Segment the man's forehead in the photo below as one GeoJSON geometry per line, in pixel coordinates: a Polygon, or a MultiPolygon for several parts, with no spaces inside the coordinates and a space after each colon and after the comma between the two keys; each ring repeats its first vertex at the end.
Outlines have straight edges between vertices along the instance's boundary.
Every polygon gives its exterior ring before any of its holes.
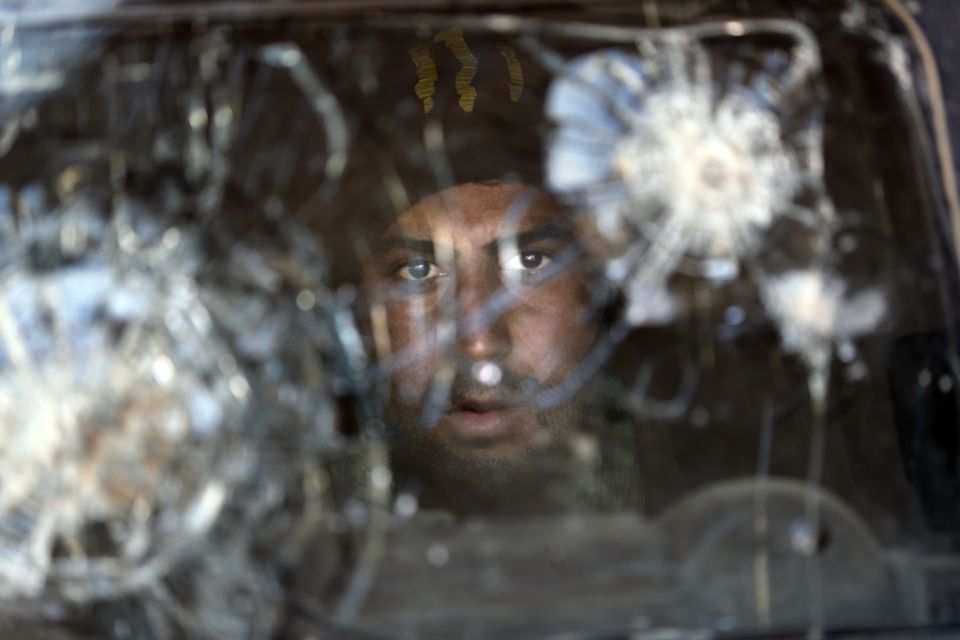
{"type": "Polygon", "coordinates": [[[450,188],[426,198],[402,213],[384,235],[430,235],[434,233],[450,231],[454,234],[459,230],[482,230],[491,235],[501,234],[510,230],[521,231],[548,223],[555,225],[565,225],[567,221],[558,202],[546,192],[520,183],[491,182],[487,183],[469,183],[450,188]]]}

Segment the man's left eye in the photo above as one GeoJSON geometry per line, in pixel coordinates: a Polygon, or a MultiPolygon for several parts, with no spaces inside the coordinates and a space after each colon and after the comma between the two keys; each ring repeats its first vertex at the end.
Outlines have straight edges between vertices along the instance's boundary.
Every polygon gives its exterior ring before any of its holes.
{"type": "Polygon", "coordinates": [[[523,251],[506,260],[503,265],[504,270],[515,271],[536,271],[547,267],[552,261],[551,257],[545,253],[540,251],[523,251]]]}
{"type": "Polygon", "coordinates": [[[443,274],[437,264],[425,259],[414,259],[407,262],[398,269],[396,273],[402,280],[420,283],[435,279],[443,274]]]}

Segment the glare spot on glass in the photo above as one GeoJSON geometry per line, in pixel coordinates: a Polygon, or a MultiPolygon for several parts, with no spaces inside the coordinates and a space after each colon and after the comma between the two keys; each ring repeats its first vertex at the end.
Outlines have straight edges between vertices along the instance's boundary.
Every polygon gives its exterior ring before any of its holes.
{"type": "Polygon", "coordinates": [[[184,521],[186,531],[193,532],[205,530],[213,522],[220,510],[226,497],[225,487],[219,481],[206,486],[197,500],[193,503],[185,514],[184,521]]]}
{"type": "Polygon", "coordinates": [[[370,476],[373,487],[380,492],[389,489],[392,479],[392,475],[389,469],[384,466],[378,466],[372,470],[370,476]]]}
{"type": "Polygon", "coordinates": [[[155,378],[160,384],[165,385],[169,384],[173,380],[174,372],[174,366],[170,359],[165,356],[158,356],[154,362],[153,371],[155,378]]]}
{"type": "Polygon", "coordinates": [[[242,375],[234,375],[230,378],[229,385],[230,392],[237,398],[242,400],[246,397],[250,389],[248,382],[242,375]]]}
{"type": "Polygon", "coordinates": [[[301,290],[296,297],[296,303],[299,309],[303,311],[309,311],[316,305],[316,298],[314,294],[308,290],[301,290]]]}
{"type": "Polygon", "coordinates": [[[430,564],[436,567],[443,567],[449,562],[450,556],[448,549],[444,546],[439,544],[432,544],[427,551],[427,559],[430,564]]]}
{"type": "Polygon", "coordinates": [[[138,239],[136,233],[131,230],[127,229],[119,232],[117,239],[119,245],[122,250],[127,253],[132,253],[137,249],[138,243],[138,239]]]}
{"type": "Polygon", "coordinates": [[[395,511],[397,515],[402,518],[408,518],[413,516],[416,512],[418,508],[418,501],[411,493],[404,493],[397,497],[395,505],[395,511]]]}
{"type": "Polygon", "coordinates": [[[812,555],[817,552],[818,542],[815,533],[811,527],[809,522],[805,520],[798,520],[791,524],[789,533],[791,548],[799,554],[807,556],[812,555]]]}
{"type": "Polygon", "coordinates": [[[19,50],[14,50],[7,54],[4,64],[4,71],[8,74],[14,74],[18,69],[22,60],[22,55],[19,50]]]}
{"type": "Polygon", "coordinates": [[[938,387],[941,392],[945,394],[950,392],[953,388],[954,384],[953,379],[948,375],[942,375],[938,381],[938,387]]]}
{"type": "Polygon", "coordinates": [[[179,243],[181,238],[180,233],[176,228],[172,228],[164,232],[162,239],[163,247],[167,249],[174,249],[179,243]]]}
{"type": "Polygon", "coordinates": [[[857,358],[857,350],[851,341],[843,341],[838,345],[837,352],[839,359],[846,363],[851,363],[857,358]]]}
{"type": "Polygon", "coordinates": [[[725,310],[724,317],[726,323],[731,326],[737,326],[743,323],[745,319],[745,311],[740,307],[735,305],[729,307],[725,310]]]}
{"type": "Polygon", "coordinates": [[[188,118],[190,126],[195,129],[204,127],[208,121],[208,115],[206,110],[202,108],[194,108],[190,113],[188,118]]]}
{"type": "Polygon", "coordinates": [[[58,181],[61,192],[68,194],[73,193],[80,181],[82,177],[79,170],[75,167],[70,167],[61,174],[58,181]]]}
{"type": "Polygon", "coordinates": [[[233,110],[228,106],[225,105],[220,107],[215,111],[214,118],[214,124],[218,127],[224,127],[229,125],[233,119],[233,110]]]}
{"type": "Polygon", "coordinates": [[[494,386],[500,383],[502,379],[502,369],[496,364],[489,361],[482,361],[474,365],[472,371],[474,377],[477,381],[486,386],[494,386]]]}
{"type": "Polygon", "coordinates": [[[932,372],[927,369],[923,369],[920,373],[918,377],[918,384],[923,388],[929,387],[933,380],[932,372]]]}
{"type": "Polygon", "coordinates": [[[592,462],[599,458],[599,446],[596,437],[585,435],[573,439],[572,448],[575,459],[585,462],[592,462]]]}
{"type": "Polygon", "coordinates": [[[734,21],[726,22],[725,28],[727,33],[732,36],[736,37],[744,35],[745,31],[744,25],[742,23],[734,21]]]}

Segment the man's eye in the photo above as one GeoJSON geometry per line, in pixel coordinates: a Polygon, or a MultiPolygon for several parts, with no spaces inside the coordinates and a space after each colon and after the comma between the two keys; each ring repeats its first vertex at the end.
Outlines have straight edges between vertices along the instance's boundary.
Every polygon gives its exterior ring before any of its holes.
{"type": "Polygon", "coordinates": [[[549,265],[553,260],[545,252],[528,250],[529,251],[523,251],[505,261],[503,266],[504,270],[525,272],[536,271],[543,269],[549,265]]]}
{"type": "Polygon", "coordinates": [[[433,279],[442,275],[438,266],[429,260],[421,259],[409,261],[397,270],[397,275],[402,279],[408,281],[423,281],[433,279]]]}

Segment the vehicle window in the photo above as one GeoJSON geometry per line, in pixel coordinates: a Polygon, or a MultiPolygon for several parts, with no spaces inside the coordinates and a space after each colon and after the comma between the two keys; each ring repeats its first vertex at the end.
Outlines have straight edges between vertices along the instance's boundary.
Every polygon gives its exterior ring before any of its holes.
{"type": "Polygon", "coordinates": [[[4,625],[43,637],[210,638],[794,637],[900,632],[925,638],[960,628],[960,437],[957,430],[957,243],[960,215],[949,134],[953,89],[944,56],[934,8],[909,11],[894,0],[656,2],[386,5],[108,4],[82,8],[10,9],[0,39],[0,591],[4,625]]]}

